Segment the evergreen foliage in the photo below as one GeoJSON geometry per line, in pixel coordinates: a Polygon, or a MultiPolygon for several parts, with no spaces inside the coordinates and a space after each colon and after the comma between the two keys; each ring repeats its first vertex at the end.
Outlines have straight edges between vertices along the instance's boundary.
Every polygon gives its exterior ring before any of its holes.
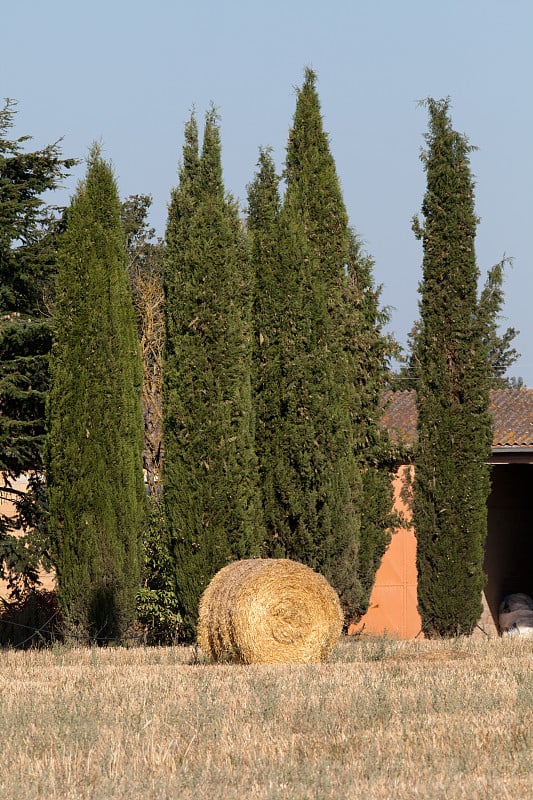
{"type": "Polygon", "coordinates": [[[387,431],[380,424],[383,411],[383,393],[388,380],[390,359],[396,348],[394,340],[381,332],[388,319],[388,311],[379,307],[380,287],[375,286],[373,280],[374,261],[362,250],[360,241],[352,234],[349,255],[347,297],[348,321],[346,346],[351,357],[355,391],[352,403],[352,419],[355,449],[362,480],[360,505],[361,527],[358,572],[362,590],[361,600],[357,609],[359,617],[367,611],[377,569],[390,542],[392,530],[400,523],[393,510],[393,497],[392,476],[398,461],[398,455],[389,438],[387,431]]]}
{"type": "Polygon", "coordinates": [[[164,387],[164,454],[163,477],[165,508],[176,559],[176,591],[187,637],[192,637],[196,626],[199,597],[215,573],[232,559],[260,556],[264,535],[254,443],[254,428],[251,389],[251,279],[247,261],[244,234],[236,203],[225,195],[222,178],[220,137],[216,112],[212,109],[206,115],[202,150],[200,154],[195,116],[187,123],[178,188],[172,192],[166,236],[165,281],[166,339],[164,387]]]}
{"type": "Polygon", "coordinates": [[[36,474],[42,471],[42,449],[44,441],[45,398],[48,385],[48,358],[51,345],[50,297],[53,293],[51,285],[55,266],[56,222],[54,211],[42,200],[44,192],[55,189],[75,161],[61,158],[58,143],[27,153],[22,147],[31,138],[26,135],[14,140],[7,137],[14,123],[15,102],[7,100],[0,112],[0,469],[3,493],[15,502],[18,511],[14,517],[0,516],[0,576],[9,577],[11,590],[17,595],[37,579],[37,563],[44,547],[36,539],[30,541],[10,536],[12,529],[32,529],[36,516],[43,517],[39,497],[41,484],[36,474]],[[19,494],[12,482],[22,474],[34,472],[27,491],[19,494]]]}
{"type": "Polygon", "coordinates": [[[279,505],[276,465],[282,451],[282,414],[280,390],[283,372],[281,349],[284,334],[283,327],[285,319],[283,315],[287,286],[280,262],[279,252],[280,244],[279,219],[281,204],[279,189],[279,180],[270,151],[266,149],[260,151],[257,174],[248,189],[247,229],[249,248],[249,259],[254,279],[253,304],[253,340],[252,385],[255,419],[255,447],[258,460],[265,526],[269,538],[268,551],[270,555],[283,555],[284,549],[277,549],[279,505]]]}
{"type": "Polygon", "coordinates": [[[137,621],[145,627],[147,642],[151,644],[174,644],[180,637],[182,626],[182,620],[176,595],[175,566],[163,504],[159,498],[151,497],[149,523],[144,538],[144,563],[142,573],[142,585],[138,595],[137,610],[137,621]]]}
{"type": "Polygon", "coordinates": [[[119,637],[133,620],[140,581],[140,545],[146,517],[146,500],[142,471],[143,427],[140,400],[142,372],[126,264],[126,251],[119,198],[112,170],[102,159],[97,147],[92,147],[85,181],[81,183],[67,213],[67,227],[60,244],[54,345],[51,360],[51,386],[48,405],[47,472],[50,524],[60,603],[66,622],[96,640],[119,637]]]}
{"type": "MultiPolygon", "coordinates": [[[[478,304],[478,315],[482,330],[483,341],[487,352],[491,374],[491,388],[520,388],[523,384],[522,379],[507,376],[507,371],[521,357],[512,343],[519,333],[513,326],[500,333],[498,324],[504,302],[503,282],[506,259],[503,259],[489,270],[478,304]]],[[[409,352],[398,373],[391,378],[390,385],[399,390],[417,389],[417,339],[420,329],[420,323],[416,321],[409,335],[409,352]]]]}
{"type": "Polygon", "coordinates": [[[486,327],[479,311],[477,295],[478,274],[474,244],[477,222],[474,207],[474,189],[469,163],[470,147],[466,138],[453,130],[449,113],[449,101],[428,99],[429,131],[426,137],[428,148],[422,155],[427,178],[427,188],[422,207],[423,225],[415,218],[413,228],[423,245],[423,277],[420,288],[420,329],[416,337],[418,444],[415,457],[414,522],[417,536],[418,602],[425,632],[429,635],[448,636],[471,633],[481,613],[481,594],[484,584],[483,561],[487,524],[487,498],[489,490],[489,471],[486,463],[491,443],[491,420],[488,408],[491,368],[484,339],[486,327]]]}
{"type": "Polygon", "coordinates": [[[512,343],[519,333],[515,328],[511,327],[500,333],[498,329],[498,325],[504,301],[503,285],[504,269],[506,261],[504,258],[489,271],[479,302],[478,314],[482,327],[484,344],[487,351],[491,374],[491,386],[495,388],[516,387],[521,385],[521,379],[516,380],[506,377],[507,370],[519,359],[520,355],[512,343]]]}
{"type": "MultiPolygon", "coordinates": [[[[363,489],[361,474],[367,472],[364,451],[380,416],[378,406],[367,414],[363,407],[375,388],[379,400],[380,366],[374,361],[384,342],[375,328],[380,316],[372,304],[379,294],[373,291],[370,273],[371,262],[364,257],[351,230],[326,132],[323,128],[315,74],[308,68],[298,99],[287,149],[285,177],[287,187],[282,205],[279,199],[277,178],[269,153],[261,152],[256,180],[250,185],[248,228],[251,235],[251,253],[256,275],[255,309],[257,442],[263,489],[269,552],[274,557],[289,557],[305,563],[323,573],[339,593],[348,620],[358,616],[365,607],[366,589],[359,558],[363,489]],[[374,389],[364,388],[365,378],[370,380],[374,389]],[[372,338],[374,351],[366,349],[372,338]]],[[[365,544],[371,552],[385,550],[387,531],[382,528],[383,547],[369,543],[376,531],[366,518],[364,526],[370,537],[365,544]]],[[[386,520],[392,498],[390,494],[379,511],[373,511],[373,522],[386,520]]],[[[365,560],[365,574],[375,561],[369,553],[365,560]]]]}

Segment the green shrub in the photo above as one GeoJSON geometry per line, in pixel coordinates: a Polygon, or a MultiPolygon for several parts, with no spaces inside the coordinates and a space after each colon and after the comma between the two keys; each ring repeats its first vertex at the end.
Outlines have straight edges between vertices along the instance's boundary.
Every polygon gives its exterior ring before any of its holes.
{"type": "Polygon", "coordinates": [[[143,584],[138,594],[137,603],[137,620],[145,629],[147,643],[170,644],[182,637],[182,617],[179,611],[175,588],[174,561],[170,550],[168,530],[163,507],[160,501],[155,499],[152,503],[148,526],[144,540],[144,567],[143,584]]]}

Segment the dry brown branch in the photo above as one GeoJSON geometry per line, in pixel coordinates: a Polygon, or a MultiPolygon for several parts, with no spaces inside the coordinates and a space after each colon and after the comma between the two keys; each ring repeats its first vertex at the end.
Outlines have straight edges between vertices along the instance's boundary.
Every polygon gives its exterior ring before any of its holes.
{"type": "Polygon", "coordinates": [[[142,401],[145,437],[144,456],[144,466],[150,494],[154,494],[158,490],[161,464],[162,434],[162,387],[163,383],[162,362],[165,336],[164,299],[162,278],[159,272],[140,269],[132,265],[130,272],[133,289],[133,299],[138,321],[139,337],[143,367],[142,401]]]}

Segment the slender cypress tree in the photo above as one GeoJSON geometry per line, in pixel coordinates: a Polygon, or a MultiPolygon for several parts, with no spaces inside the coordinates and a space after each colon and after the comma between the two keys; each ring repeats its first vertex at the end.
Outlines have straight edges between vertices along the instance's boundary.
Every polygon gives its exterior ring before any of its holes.
{"type": "Polygon", "coordinates": [[[97,639],[120,636],[133,620],[140,579],[139,549],[145,520],[146,500],[142,471],[143,427],[140,399],[142,371],[126,263],[125,239],[121,221],[121,207],[113,174],[95,146],[91,151],[86,179],[79,187],[67,214],[67,228],[60,245],[54,344],[51,361],[51,387],[48,406],[47,472],[51,530],[60,604],[69,623],[97,639]]]}
{"type": "Polygon", "coordinates": [[[477,295],[478,274],[474,244],[477,222],[474,207],[474,188],[469,163],[471,148],[466,138],[453,130],[449,112],[449,101],[428,99],[429,130],[426,136],[427,150],[422,156],[427,178],[427,187],[422,208],[424,223],[414,220],[414,232],[423,243],[423,277],[420,288],[420,329],[416,338],[418,426],[418,445],[415,458],[414,521],[417,537],[418,601],[424,629],[428,635],[448,636],[471,633],[481,613],[481,594],[485,579],[482,568],[487,525],[487,498],[489,490],[489,473],[486,460],[490,452],[491,420],[488,409],[491,368],[483,338],[486,327],[479,313],[477,295]]]}
{"type": "Polygon", "coordinates": [[[248,205],[247,230],[249,245],[249,258],[254,277],[253,307],[254,339],[252,383],[255,417],[255,445],[258,461],[266,530],[270,533],[269,554],[274,555],[284,554],[283,548],[279,553],[277,546],[277,521],[279,514],[279,499],[277,490],[276,465],[280,454],[282,429],[280,387],[283,372],[280,354],[284,320],[282,313],[286,289],[279,257],[279,219],[281,204],[279,189],[279,180],[270,151],[265,149],[260,151],[257,174],[248,188],[248,205]]]}
{"type": "Polygon", "coordinates": [[[327,136],[323,131],[315,75],[308,69],[298,100],[288,146],[286,168],[287,192],[281,209],[274,165],[268,151],[261,152],[257,176],[249,188],[248,230],[251,238],[251,257],[255,272],[255,398],[257,413],[256,446],[260,462],[266,527],[271,555],[297,558],[324,572],[339,591],[349,620],[365,612],[376,570],[390,538],[392,495],[390,475],[392,467],[390,442],[380,428],[381,402],[391,344],[380,331],[388,316],[379,309],[379,290],[373,286],[372,263],[348,224],[348,219],[327,136]]]}
{"type": "Polygon", "coordinates": [[[222,178],[220,140],[216,114],[212,109],[206,116],[202,150],[199,154],[197,125],[193,115],[187,125],[178,187],[172,194],[166,237],[165,282],[166,339],[164,393],[164,448],[163,481],[166,512],[175,549],[177,593],[187,636],[192,637],[195,629],[200,595],[214,574],[232,559],[259,556],[263,539],[262,512],[259,497],[251,393],[251,284],[244,235],[236,203],[225,195],[222,178]]]}
{"type": "MultiPolygon", "coordinates": [[[[351,410],[353,395],[352,363],[345,346],[347,267],[351,243],[347,217],[327,137],[324,133],[313,71],[307,70],[298,100],[287,151],[285,177],[288,185],[278,221],[277,262],[270,290],[276,305],[275,313],[261,321],[263,337],[274,340],[276,352],[267,358],[273,369],[274,386],[266,387],[277,406],[257,423],[263,437],[262,454],[270,463],[262,462],[262,469],[269,476],[266,483],[269,542],[272,555],[293,557],[321,571],[338,590],[347,615],[352,616],[361,601],[361,587],[357,576],[360,518],[358,507],[361,485],[355,452],[351,410]]],[[[257,229],[257,209],[252,216],[252,229],[257,229]]],[[[269,404],[263,401],[261,415],[269,404]]]]}

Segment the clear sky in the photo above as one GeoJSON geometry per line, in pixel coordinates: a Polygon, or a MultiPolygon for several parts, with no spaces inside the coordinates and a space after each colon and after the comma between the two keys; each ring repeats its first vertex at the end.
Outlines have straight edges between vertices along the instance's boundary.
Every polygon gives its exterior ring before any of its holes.
{"type": "MultiPolygon", "coordinates": [[[[225,187],[245,205],[246,187],[254,176],[259,146],[271,145],[277,166],[282,170],[287,136],[295,106],[294,86],[301,85],[306,64],[316,70],[322,109],[351,222],[375,262],[374,280],[383,286],[382,303],[392,307],[391,329],[402,343],[418,315],[418,285],[421,275],[422,248],[411,232],[411,217],[420,211],[426,181],[419,157],[428,116],[417,102],[425,97],[451,97],[453,125],[479,148],[470,159],[476,179],[476,210],[481,219],[477,239],[478,264],[484,280],[486,270],[505,255],[514,259],[506,277],[503,327],[512,326],[521,331],[516,346],[523,356],[511,372],[533,387],[533,46],[533,1],[529,0],[233,0],[90,0],[26,0],[18,3],[3,1],[1,10],[0,95],[19,101],[14,135],[30,134],[37,148],[63,137],[63,155],[84,158],[92,141],[102,141],[105,156],[113,162],[122,198],[140,192],[153,195],[152,223],[163,236],[170,190],[176,183],[184,125],[194,105],[200,121],[212,101],[221,114],[222,151],[225,187]]],[[[82,165],[67,182],[59,201],[66,204],[84,170],[82,165]]]]}

